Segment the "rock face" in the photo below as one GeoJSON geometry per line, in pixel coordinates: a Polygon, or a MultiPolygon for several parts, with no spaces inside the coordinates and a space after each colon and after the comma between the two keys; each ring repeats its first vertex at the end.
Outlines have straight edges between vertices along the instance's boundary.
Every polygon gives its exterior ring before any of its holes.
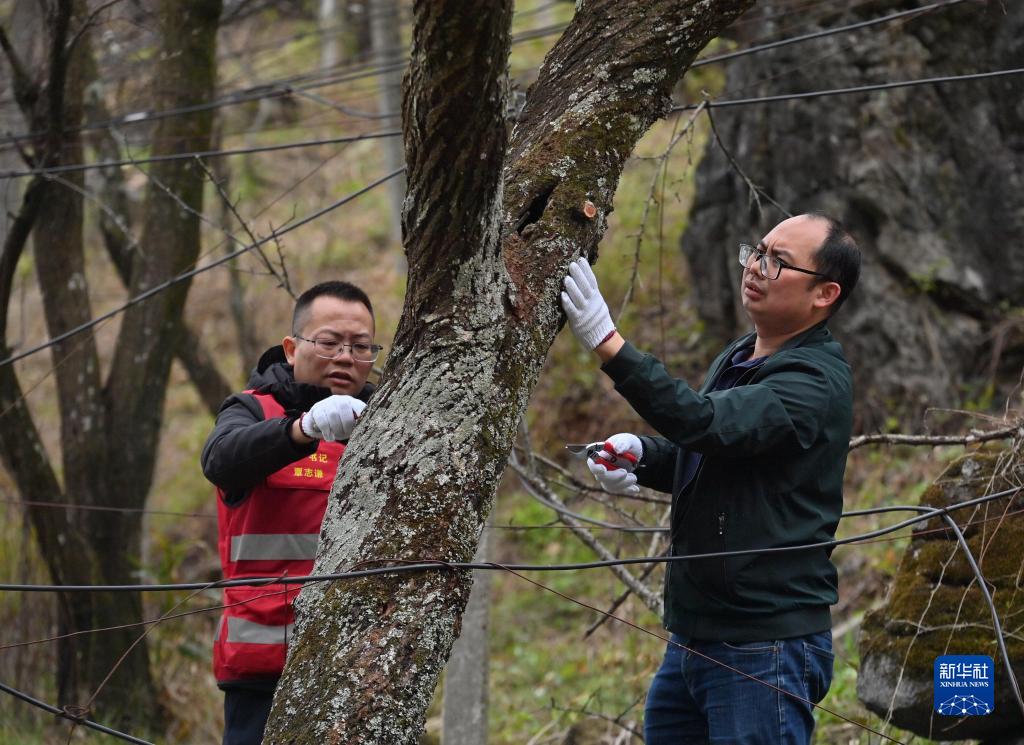
{"type": "MultiPolygon", "coordinates": [[[[884,607],[865,616],[859,641],[861,662],[856,693],[866,707],[896,726],[937,741],[1018,736],[1024,731],[1024,718],[1017,704],[995,638],[990,612],[964,553],[942,520],[935,518],[919,525],[901,562],[884,607]],[[933,714],[933,674],[935,657],[960,654],[989,655],[995,662],[995,708],[992,714],[959,719],[933,714]]],[[[1024,675],[1024,638],[1020,633],[1024,605],[1021,578],[1024,573],[1024,520],[1018,512],[1024,507],[1024,492],[1014,496],[952,513],[987,581],[996,607],[1012,665],[1019,681],[1024,675]]],[[[951,464],[922,497],[920,504],[939,508],[1021,485],[1024,474],[1024,442],[1007,449],[991,448],[970,453],[951,464]]]]}
{"type": "MultiPolygon", "coordinates": [[[[862,428],[881,426],[896,401],[918,411],[926,405],[950,405],[962,399],[965,381],[987,381],[995,357],[1016,381],[1024,355],[1024,333],[1018,320],[1012,339],[1000,332],[1012,306],[1020,306],[1024,287],[1024,75],[711,110],[722,139],[750,180],[794,214],[818,209],[841,219],[856,236],[865,255],[861,284],[832,324],[855,370],[862,428]]],[[[726,86],[718,101],[1024,67],[1024,2],[966,3],[914,17],[743,57],[725,64],[726,86]]],[[[709,333],[727,339],[750,327],[739,305],[737,245],[755,241],[785,216],[762,198],[763,214],[751,205],[750,192],[712,137],[698,170],[696,198],[681,246],[691,266],[698,309],[709,333]]],[[[877,17],[921,3],[857,3],[822,17],[820,9],[797,14],[798,0],[766,0],[742,20],[734,34],[744,46],[877,17]]]]}

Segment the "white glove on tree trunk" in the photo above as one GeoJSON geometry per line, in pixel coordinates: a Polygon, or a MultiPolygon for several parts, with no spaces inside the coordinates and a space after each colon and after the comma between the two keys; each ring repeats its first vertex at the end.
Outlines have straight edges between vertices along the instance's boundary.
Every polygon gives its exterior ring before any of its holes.
{"type": "Polygon", "coordinates": [[[348,395],[332,395],[316,403],[301,418],[300,427],[306,436],[327,441],[346,440],[350,437],[356,422],[366,406],[365,402],[348,395]]]}
{"type": "Polygon", "coordinates": [[[586,258],[582,257],[569,265],[569,275],[563,280],[564,290],[561,294],[561,304],[567,316],[569,325],[575,335],[587,349],[593,350],[608,336],[615,330],[607,305],[600,292],[596,278],[586,258]]]}

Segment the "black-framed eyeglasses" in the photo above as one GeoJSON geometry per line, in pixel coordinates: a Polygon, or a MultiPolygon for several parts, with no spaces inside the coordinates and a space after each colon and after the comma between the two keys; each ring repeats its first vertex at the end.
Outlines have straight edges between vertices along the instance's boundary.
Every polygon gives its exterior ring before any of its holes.
{"type": "Polygon", "coordinates": [[[325,359],[333,359],[340,355],[347,348],[354,359],[363,362],[375,362],[383,348],[381,345],[358,342],[351,344],[343,343],[335,339],[325,338],[309,339],[296,334],[293,338],[311,343],[314,347],[314,354],[325,359]]]}
{"type": "Polygon", "coordinates": [[[820,277],[833,282],[827,275],[814,271],[794,266],[780,259],[774,255],[770,255],[760,248],[746,244],[739,244],[739,263],[746,268],[750,265],[750,260],[753,256],[759,264],[760,273],[766,280],[777,280],[783,268],[820,277]]]}

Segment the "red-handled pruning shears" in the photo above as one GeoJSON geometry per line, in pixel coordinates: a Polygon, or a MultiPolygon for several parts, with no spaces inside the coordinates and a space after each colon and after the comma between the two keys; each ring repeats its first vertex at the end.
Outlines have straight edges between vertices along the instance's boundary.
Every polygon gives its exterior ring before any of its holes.
{"type": "Polygon", "coordinates": [[[585,444],[567,444],[565,447],[571,454],[580,459],[591,459],[611,470],[622,468],[631,471],[637,466],[637,457],[631,453],[615,454],[613,448],[604,441],[585,444]],[[598,455],[604,451],[603,457],[598,455]]]}

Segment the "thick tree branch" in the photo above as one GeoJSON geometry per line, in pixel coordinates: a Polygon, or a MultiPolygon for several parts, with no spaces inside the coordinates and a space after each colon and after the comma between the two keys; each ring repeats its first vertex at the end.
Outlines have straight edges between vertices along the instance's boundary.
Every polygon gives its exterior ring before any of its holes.
{"type": "MultiPolygon", "coordinates": [[[[127,310],[122,320],[107,385],[112,439],[137,443],[117,465],[136,487],[133,507],[142,505],[151,483],[171,361],[182,342],[183,311],[190,283],[183,282],[127,310]]],[[[149,172],[139,253],[133,258],[129,292],[132,297],[175,276],[195,264],[201,245],[200,224],[205,178],[194,160],[154,163],[149,172]],[[184,216],[181,205],[188,207],[184,216]]],[[[158,109],[186,106],[212,98],[217,75],[214,54],[221,4],[219,0],[191,0],[187,3],[162,0],[159,13],[162,30],[162,49],[157,67],[158,95],[153,105],[158,109]]],[[[212,111],[202,111],[160,120],[154,133],[154,156],[209,149],[212,131],[212,111]]]]}
{"type": "Polygon", "coordinates": [[[12,69],[12,75],[15,98],[23,112],[31,111],[38,97],[38,87],[29,75],[24,65],[9,39],[4,27],[0,24],[0,44],[12,69]]]}

